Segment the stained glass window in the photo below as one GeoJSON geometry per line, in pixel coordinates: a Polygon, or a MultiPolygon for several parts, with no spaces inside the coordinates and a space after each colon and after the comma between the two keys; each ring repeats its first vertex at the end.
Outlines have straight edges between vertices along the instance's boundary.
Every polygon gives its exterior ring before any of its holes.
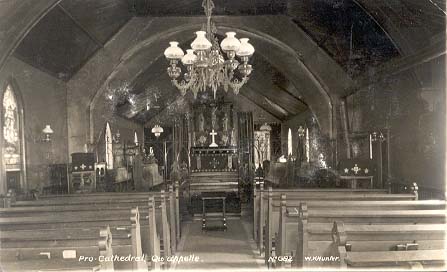
{"type": "Polygon", "coordinates": [[[7,168],[15,168],[20,167],[21,150],[20,145],[20,126],[19,111],[17,101],[13,92],[12,88],[9,84],[4,92],[3,103],[3,117],[4,122],[3,127],[4,151],[5,151],[4,156],[7,168]]]}

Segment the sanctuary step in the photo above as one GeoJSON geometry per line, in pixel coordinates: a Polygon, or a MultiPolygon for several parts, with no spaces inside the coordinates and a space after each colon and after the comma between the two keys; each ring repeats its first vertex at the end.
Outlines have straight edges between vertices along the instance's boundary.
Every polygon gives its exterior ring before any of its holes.
{"type": "Polygon", "coordinates": [[[199,172],[191,173],[190,192],[191,195],[198,195],[204,192],[231,192],[238,193],[238,173],[234,171],[220,171],[218,172],[199,172]]]}

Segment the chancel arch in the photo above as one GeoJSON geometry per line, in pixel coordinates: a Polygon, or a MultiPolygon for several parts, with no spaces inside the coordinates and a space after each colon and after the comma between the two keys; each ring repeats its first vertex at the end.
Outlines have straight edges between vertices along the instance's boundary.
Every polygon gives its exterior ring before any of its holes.
{"type": "MultiPolygon", "coordinates": [[[[330,77],[319,77],[306,66],[302,60],[303,56],[283,40],[275,38],[274,33],[256,29],[256,25],[252,22],[242,28],[238,22],[250,22],[247,18],[241,17],[235,20],[224,20],[218,17],[216,21],[219,25],[218,34],[223,36],[226,30],[231,29],[241,32],[248,37],[257,47],[256,54],[264,58],[288,77],[298,90],[293,94],[303,99],[314,113],[321,127],[322,133],[330,137],[333,137],[333,108],[334,98],[329,95],[328,88],[341,91],[349,82],[349,78],[338,68],[331,68],[338,66],[334,62],[322,69],[335,69],[323,74],[330,77]],[[340,81],[335,81],[332,77],[339,74],[340,81]]],[[[162,53],[171,40],[175,39],[181,43],[186,42],[191,38],[190,33],[200,28],[202,23],[201,18],[191,18],[187,24],[181,26],[176,20],[174,28],[169,18],[159,19],[166,24],[165,30],[142,41],[125,52],[121,57],[121,61],[97,90],[89,104],[90,125],[89,136],[92,141],[97,130],[94,119],[96,107],[103,100],[107,92],[129,87],[137,76],[143,72],[160,58],[164,58],[162,53]],[[196,19],[201,23],[195,23],[196,19]]],[[[294,27],[289,27],[296,32],[297,37],[304,35],[294,27]]],[[[268,24],[273,25],[276,23],[269,20],[268,24]]],[[[260,24],[261,28],[266,28],[265,24],[260,24]]],[[[322,58],[328,56],[323,53],[322,58]]]]}

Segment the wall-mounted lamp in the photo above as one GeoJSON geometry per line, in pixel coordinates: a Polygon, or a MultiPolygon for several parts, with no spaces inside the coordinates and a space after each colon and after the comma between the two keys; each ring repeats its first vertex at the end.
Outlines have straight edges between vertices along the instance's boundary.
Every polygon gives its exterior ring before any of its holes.
{"type": "Polygon", "coordinates": [[[163,129],[160,125],[158,125],[158,124],[154,126],[151,131],[157,138],[161,135],[161,132],[162,134],[164,130],[163,129]]]}
{"type": "Polygon", "coordinates": [[[43,135],[42,142],[51,142],[51,137],[54,132],[50,126],[51,125],[46,125],[44,129],[42,131],[43,135]]]}

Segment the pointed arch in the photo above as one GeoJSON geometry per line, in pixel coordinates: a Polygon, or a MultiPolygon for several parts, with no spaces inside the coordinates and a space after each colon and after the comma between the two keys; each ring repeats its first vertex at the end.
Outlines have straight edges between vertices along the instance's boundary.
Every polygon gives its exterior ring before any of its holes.
{"type": "Polygon", "coordinates": [[[291,128],[288,129],[287,144],[288,142],[287,149],[287,155],[291,156],[293,154],[293,150],[292,133],[291,128]]]}
{"type": "Polygon", "coordinates": [[[139,144],[138,135],[137,131],[134,131],[134,143],[137,147],[139,144]]]}
{"type": "Polygon", "coordinates": [[[109,122],[107,122],[105,128],[105,134],[104,132],[105,138],[105,158],[107,165],[107,169],[113,169],[113,148],[112,133],[111,128],[109,122]]]}
{"type": "Polygon", "coordinates": [[[24,111],[22,98],[16,84],[15,85],[13,79],[8,79],[3,87],[0,91],[1,127],[0,135],[1,149],[0,153],[1,157],[1,162],[0,172],[1,176],[0,189],[0,194],[6,193],[10,188],[16,191],[27,190],[26,175],[26,165],[24,133],[24,111]]]}

